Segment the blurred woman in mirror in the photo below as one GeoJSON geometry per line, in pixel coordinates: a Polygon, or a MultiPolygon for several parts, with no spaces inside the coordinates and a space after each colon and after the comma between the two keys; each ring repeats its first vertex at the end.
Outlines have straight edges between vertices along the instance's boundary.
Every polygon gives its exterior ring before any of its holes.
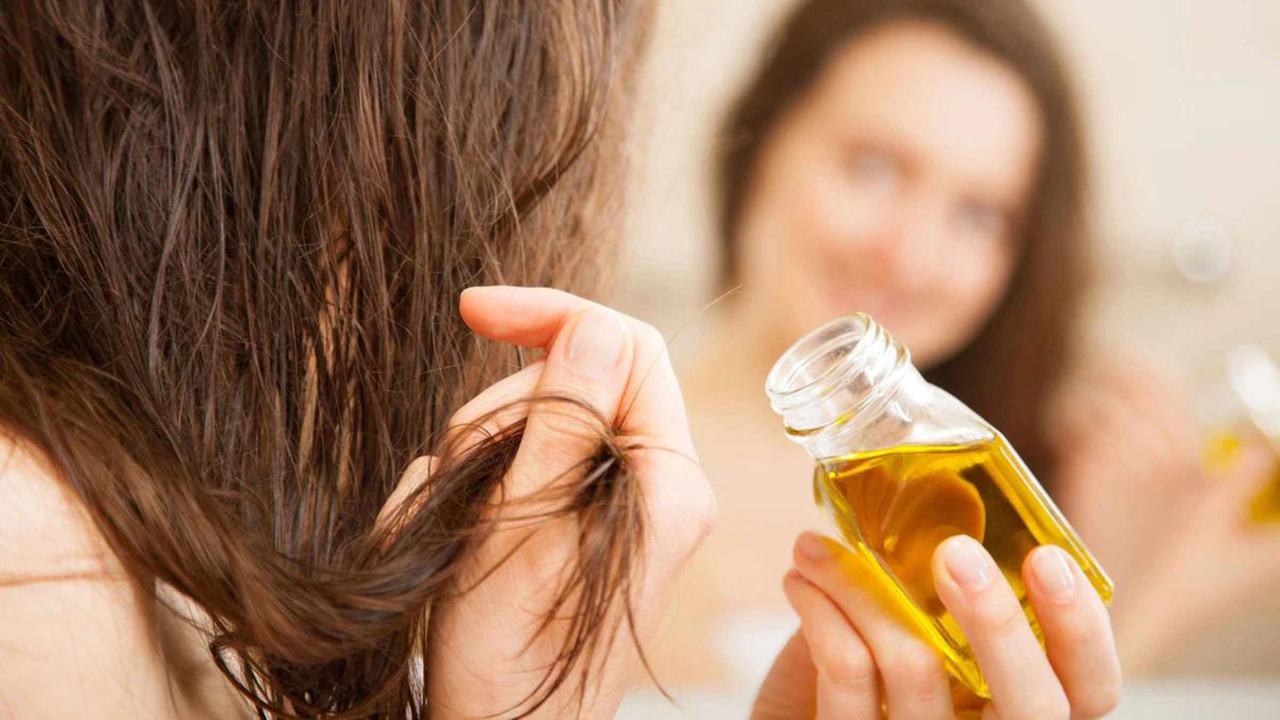
{"type": "Polygon", "coordinates": [[[813,461],[785,438],[762,393],[770,365],[796,337],[836,315],[866,310],[907,346],[924,374],[1002,430],[1059,503],[1117,584],[1117,631],[1130,668],[1148,671],[1196,635],[1280,585],[1280,537],[1239,523],[1243,499],[1266,473],[1266,452],[1249,453],[1225,478],[1209,478],[1200,467],[1200,438],[1182,391],[1153,366],[1086,348],[1079,326],[1090,239],[1086,148],[1080,112],[1064,60],[1045,24],[1024,0],[807,0],[790,12],[727,117],[718,149],[717,170],[723,289],[735,287],[701,356],[685,376],[696,439],[719,499],[721,524],[696,561],[679,601],[684,614],[666,641],[672,672],[692,685],[726,682],[761,672],[741,658],[757,647],[762,663],[792,625],[778,579],[788,568],[787,540],[817,519],[807,487],[813,461]],[[721,651],[722,664],[684,663],[677,649],[693,636],[721,651]]]}

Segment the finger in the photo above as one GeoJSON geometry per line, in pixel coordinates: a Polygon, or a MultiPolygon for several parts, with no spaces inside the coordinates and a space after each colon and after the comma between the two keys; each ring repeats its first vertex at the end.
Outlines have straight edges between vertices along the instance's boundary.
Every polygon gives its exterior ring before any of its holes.
{"type": "Polygon", "coordinates": [[[552,343],[574,314],[597,304],[562,291],[546,288],[529,288],[506,286],[469,287],[460,294],[460,312],[464,320],[473,331],[485,337],[501,342],[534,348],[549,348],[552,343]]]}
{"type": "Polygon", "coordinates": [[[872,653],[857,631],[831,599],[794,569],[784,579],[784,590],[789,603],[800,617],[803,636],[816,670],[816,688],[815,709],[817,718],[878,718],[880,705],[878,675],[872,653]]]}
{"type": "Polygon", "coordinates": [[[1161,479],[1165,483],[1199,484],[1202,480],[1200,446],[1200,431],[1192,419],[1191,402],[1185,390],[1185,384],[1169,369],[1147,362],[1138,363],[1129,358],[1117,357],[1108,362],[1096,375],[1092,384],[1093,392],[1106,398],[1124,417],[1123,431],[1113,435],[1113,441],[1133,445],[1127,448],[1121,447],[1116,457],[1131,456],[1144,467],[1141,472],[1153,480],[1161,479]]]}
{"type": "Polygon", "coordinates": [[[465,454],[470,443],[482,441],[527,418],[530,404],[524,402],[533,396],[540,381],[545,367],[545,360],[540,359],[491,385],[453,414],[448,423],[451,441],[462,444],[453,448],[455,454],[465,454]]]}
{"type": "MultiPolygon", "coordinates": [[[[1077,385],[1059,395],[1056,423],[1057,432],[1074,451],[1068,458],[1084,455],[1097,455],[1123,445],[1126,425],[1122,405],[1118,400],[1091,387],[1077,385]]],[[[1115,456],[1123,461],[1131,456],[1128,452],[1115,456]]]]}
{"type": "MultiPolygon", "coordinates": [[[[399,480],[396,487],[388,498],[375,521],[375,527],[381,527],[397,516],[406,517],[412,514],[413,510],[402,510],[401,506],[419,490],[429,479],[438,464],[438,457],[428,455],[417,458],[409,466],[399,480]]],[[[388,539],[399,533],[399,525],[388,534],[388,539]]]]}
{"type": "MultiPolygon", "coordinates": [[[[1191,449],[1195,443],[1172,442],[1160,428],[1137,408],[1118,397],[1096,393],[1097,397],[1092,401],[1094,426],[1088,437],[1074,441],[1075,453],[1108,459],[1125,483],[1164,490],[1188,489],[1202,485],[1204,479],[1199,466],[1199,458],[1191,449]]],[[[1169,493],[1164,497],[1176,497],[1178,493],[1169,493]]]]}
{"type": "MultiPolygon", "coordinates": [[[[648,325],[567,293],[545,288],[483,287],[464,291],[460,305],[464,319],[478,333],[498,341],[547,348],[546,367],[535,394],[572,394],[599,408],[604,422],[613,424],[622,442],[630,448],[636,474],[644,485],[650,518],[655,531],[646,535],[654,571],[670,571],[680,566],[708,534],[715,518],[715,499],[696,459],[683,399],[661,334],[648,325]],[[578,318],[603,316],[622,319],[622,332],[629,334],[632,349],[606,383],[576,371],[567,350],[578,318]],[[626,378],[619,400],[616,378],[626,378]]],[[[513,489],[517,496],[537,490],[537,478],[556,478],[595,451],[599,428],[592,432],[594,419],[563,404],[533,406],[513,473],[513,489]]]]}
{"type": "Polygon", "coordinates": [[[872,570],[868,561],[846,549],[838,543],[813,533],[803,533],[797,541],[794,556],[797,570],[807,581],[818,588],[835,603],[870,649],[879,673],[883,680],[885,699],[893,718],[939,718],[953,715],[949,688],[941,659],[921,638],[921,628],[912,629],[913,616],[893,612],[891,591],[884,587],[882,576],[872,570]]]}
{"type": "Polygon", "coordinates": [[[588,308],[575,314],[550,349],[546,365],[533,394],[540,399],[530,409],[523,439],[512,466],[512,490],[518,498],[524,490],[535,490],[580,468],[599,451],[602,435],[611,430],[631,369],[631,339],[629,330],[618,313],[604,308],[588,308]],[[547,402],[545,398],[565,398],[573,402],[547,402]]]}
{"type": "Polygon", "coordinates": [[[1094,718],[1104,716],[1113,710],[1120,698],[1121,672],[1109,616],[1100,598],[1074,560],[1059,547],[1043,545],[1030,553],[1023,567],[1024,580],[1036,616],[1045,638],[1047,655],[1070,701],[1072,717],[1094,718]]]}
{"type": "MultiPolygon", "coordinates": [[[[502,681],[495,687],[469,689],[450,682],[448,692],[465,696],[473,691],[478,707],[516,709],[542,687],[536,684],[556,664],[563,650],[561,630],[569,624],[542,625],[564,591],[569,574],[581,566],[576,518],[561,514],[566,505],[562,493],[543,493],[583,478],[619,403],[630,372],[634,344],[620,314],[592,304],[583,304],[565,315],[548,319],[547,353],[539,373],[533,372],[492,392],[488,400],[499,403],[511,397],[532,396],[521,442],[501,488],[503,500],[495,505],[495,528],[466,561],[458,581],[466,594],[432,618],[444,644],[454,634],[483,638],[486,643],[449,647],[449,652],[502,681]]],[[[486,306],[469,293],[464,298],[464,317],[479,330],[499,315],[538,307],[535,297],[526,306],[486,306]]],[[[621,687],[615,674],[634,664],[629,654],[617,664],[599,668],[601,687],[621,687]]],[[[491,406],[478,403],[453,421],[462,425],[484,415],[491,406]]],[[[569,598],[570,605],[561,608],[561,616],[573,613],[576,598],[569,598]]],[[[549,714],[557,717],[562,710],[558,704],[549,714]]],[[[607,622],[622,622],[624,618],[610,617],[607,622]]]]}
{"type": "MultiPolygon", "coordinates": [[[[453,441],[463,440],[462,444],[450,449],[457,455],[465,454],[470,443],[465,441],[473,434],[477,443],[524,419],[528,412],[527,406],[518,402],[531,396],[542,373],[544,362],[539,360],[488,387],[456,412],[449,420],[448,427],[453,441]]],[[[413,461],[402,476],[381,510],[374,525],[382,526],[401,510],[403,503],[417,493],[439,466],[440,458],[433,455],[425,455],[413,461]]]]}
{"type": "Polygon", "coordinates": [[[961,535],[942,542],[934,556],[935,586],[939,596],[965,634],[988,684],[997,715],[1003,720],[1026,718],[1068,718],[1070,710],[1066,695],[1034,633],[1015,594],[986,550],[973,538],[961,535]]]}
{"type": "Polygon", "coordinates": [[[538,288],[487,287],[470,289],[463,294],[460,307],[464,318],[476,332],[496,340],[547,349],[546,364],[533,392],[536,397],[568,398],[581,403],[537,402],[530,410],[524,436],[513,467],[511,491],[518,497],[540,488],[545,480],[563,476],[597,453],[602,423],[614,423],[631,372],[633,345],[630,328],[621,314],[562,292],[538,288]]]}
{"type": "MultiPolygon", "coordinates": [[[[460,584],[473,589],[462,599],[433,614],[433,628],[444,638],[467,635],[467,627],[492,640],[487,646],[436,644],[437,651],[475,657],[466,664],[509,676],[514,680],[485,699],[487,707],[512,707],[526,699],[531,686],[523,679],[538,679],[559,657],[558,623],[537,636],[545,613],[565,587],[565,574],[579,566],[580,528],[572,515],[544,522],[537,513],[565,508],[559,493],[540,495],[540,491],[571,478],[579,479],[600,448],[601,434],[612,427],[620,433],[634,432],[662,447],[692,446],[674,374],[665,383],[639,383],[637,370],[648,357],[666,357],[660,334],[638,322],[596,304],[554,290],[494,287],[467,290],[459,302],[463,318],[476,333],[494,340],[545,350],[542,368],[532,387],[511,385],[512,391],[532,397],[519,450],[503,484],[509,501],[532,499],[536,502],[504,502],[497,505],[499,526],[470,558],[460,584]],[[650,405],[663,407],[662,414],[627,413],[628,397],[654,393],[656,387],[669,394],[650,405]],[[512,516],[533,521],[509,523],[512,516]]],[[[705,477],[682,466],[679,472],[657,473],[635,461],[627,473],[640,481],[647,518],[641,582],[632,588],[635,613],[633,629],[643,639],[661,611],[663,594],[675,573],[662,559],[678,554],[652,552],[652,546],[675,544],[663,521],[672,493],[651,491],[662,482],[707,489],[705,477]]],[[[623,688],[623,678],[639,661],[620,647],[597,678],[596,687],[623,688]]],[[[706,514],[695,506],[681,507],[685,525],[698,526],[706,514]]]]}
{"type": "MultiPolygon", "coordinates": [[[[649,324],[621,315],[632,336],[634,352],[632,368],[621,406],[611,419],[618,421],[620,431],[644,441],[694,457],[692,440],[688,430],[684,401],[670,363],[664,337],[649,324]]],[[[566,328],[571,318],[585,310],[602,306],[564,292],[552,289],[493,286],[469,288],[462,295],[460,307],[463,318],[475,332],[491,339],[527,347],[549,348],[566,328]]]]}

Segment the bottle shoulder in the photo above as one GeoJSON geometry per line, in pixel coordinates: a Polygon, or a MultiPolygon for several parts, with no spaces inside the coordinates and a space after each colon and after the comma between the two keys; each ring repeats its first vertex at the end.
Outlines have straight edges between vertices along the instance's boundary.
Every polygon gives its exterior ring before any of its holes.
{"type": "Polygon", "coordinates": [[[987,422],[949,393],[926,383],[910,394],[890,401],[874,421],[866,424],[831,446],[828,456],[862,453],[907,446],[952,447],[973,445],[994,439],[998,434],[987,422]]]}

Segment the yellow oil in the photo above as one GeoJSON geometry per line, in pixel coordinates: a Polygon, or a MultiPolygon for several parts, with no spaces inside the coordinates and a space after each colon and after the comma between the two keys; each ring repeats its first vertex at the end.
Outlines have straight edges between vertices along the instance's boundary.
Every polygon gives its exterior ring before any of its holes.
{"type": "Polygon", "coordinates": [[[1018,596],[1036,634],[1040,636],[1020,573],[1025,556],[1040,543],[1058,545],[1073,556],[1104,600],[1109,603],[1113,590],[1111,582],[1048,500],[1006,441],[999,438],[966,446],[906,446],[821,460],[815,475],[815,497],[832,517],[844,538],[856,550],[869,553],[890,582],[892,610],[911,619],[910,625],[940,652],[949,671],[975,693],[987,698],[990,694],[962,631],[938,598],[932,580],[931,563],[933,552],[942,541],[959,533],[968,535],[983,543],[1018,596]]]}
{"type": "MultiPolygon", "coordinates": [[[[1247,434],[1261,435],[1255,432],[1228,430],[1220,430],[1211,434],[1207,442],[1206,455],[1207,468],[1212,472],[1220,472],[1226,470],[1234,463],[1245,444],[1247,434]]],[[[1256,523],[1280,523],[1280,453],[1277,453],[1277,462],[1270,476],[1249,503],[1248,511],[1249,519],[1256,523]]],[[[1276,444],[1270,444],[1274,450],[1276,444]]]]}

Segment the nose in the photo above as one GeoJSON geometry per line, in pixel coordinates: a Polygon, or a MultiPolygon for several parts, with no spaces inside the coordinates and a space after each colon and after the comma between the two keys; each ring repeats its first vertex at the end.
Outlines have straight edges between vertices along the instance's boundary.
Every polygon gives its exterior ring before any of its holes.
{"type": "Polygon", "coordinates": [[[886,213],[882,227],[870,240],[869,251],[885,282],[903,290],[919,290],[937,286],[937,282],[954,262],[954,258],[949,257],[944,239],[946,228],[946,211],[943,203],[933,201],[927,197],[917,196],[897,202],[892,212],[886,213]]]}

